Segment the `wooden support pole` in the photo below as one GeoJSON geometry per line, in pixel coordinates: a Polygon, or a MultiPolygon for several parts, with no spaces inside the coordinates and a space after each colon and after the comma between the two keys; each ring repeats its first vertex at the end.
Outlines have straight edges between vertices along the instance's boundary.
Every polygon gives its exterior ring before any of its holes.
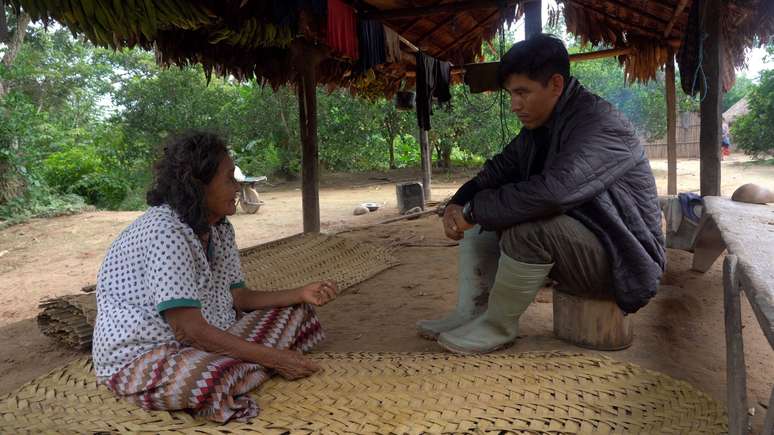
{"type": "Polygon", "coordinates": [[[419,134],[420,144],[422,179],[425,203],[431,199],[431,182],[432,160],[432,155],[429,142],[428,131],[420,128],[419,134]]]}
{"type": "Polygon", "coordinates": [[[700,192],[702,196],[718,196],[721,192],[721,133],[722,123],[721,119],[722,87],[721,66],[723,61],[721,17],[724,9],[723,0],[706,0],[703,21],[705,27],[703,30],[708,36],[704,43],[703,70],[706,77],[707,89],[702,89],[702,100],[700,108],[700,192]]]}
{"type": "Polygon", "coordinates": [[[295,53],[295,65],[298,73],[297,88],[299,111],[300,133],[302,145],[302,197],[303,219],[303,232],[308,233],[320,232],[319,177],[319,155],[317,137],[316,67],[323,55],[313,47],[300,43],[294,47],[295,53]]]}
{"type": "Polygon", "coordinates": [[[525,39],[529,39],[532,35],[538,34],[542,32],[542,19],[541,15],[542,11],[542,0],[529,0],[523,4],[525,9],[525,39]]]}
{"type": "Polygon", "coordinates": [[[677,162],[676,139],[676,100],[675,77],[674,52],[671,47],[668,50],[668,59],[666,65],[665,83],[666,87],[667,127],[667,151],[668,169],[667,192],[670,195],[677,195],[677,162]]]}
{"type": "Polygon", "coordinates": [[[729,435],[743,435],[747,433],[748,418],[747,409],[746,370],[743,343],[739,283],[736,276],[737,256],[729,255],[724,259],[723,270],[726,349],[727,383],[727,405],[729,420],[729,435]]]}

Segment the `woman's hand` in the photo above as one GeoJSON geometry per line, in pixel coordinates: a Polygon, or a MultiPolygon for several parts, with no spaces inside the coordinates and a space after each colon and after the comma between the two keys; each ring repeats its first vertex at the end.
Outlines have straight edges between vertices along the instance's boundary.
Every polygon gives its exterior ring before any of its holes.
{"type": "Polygon", "coordinates": [[[301,301],[307,303],[317,306],[321,306],[326,304],[336,298],[337,294],[337,283],[334,281],[327,280],[325,281],[317,282],[309,284],[299,289],[300,297],[301,301]]]}
{"type": "Polygon", "coordinates": [[[315,363],[298,352],[290,350],[274,350],[275,354],[267,366],[273,369],[286,380],[294,380],[307,377],[318,371],[321,368],[315,363]]]}

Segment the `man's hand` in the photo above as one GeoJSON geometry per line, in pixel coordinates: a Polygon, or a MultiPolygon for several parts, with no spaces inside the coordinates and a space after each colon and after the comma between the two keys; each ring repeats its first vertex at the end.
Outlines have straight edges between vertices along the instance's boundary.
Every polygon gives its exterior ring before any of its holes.
{"type": "Polygon", "coordinates": [[[448,204],[445,209],[443,219],[444,230],[447,237],[453,240],[459,240],[463,238],[465,231],[473,227],[474,225],[466,221],[463,216],[462,211],[463,207],[456,204],[448,204]]]}
{"type": "Polygon", "coordinates": [[[311,375],[319,370],[319,366],[309,359],[305,357],[299,352],[291,350],[282,350],[274,349],[273,355],[270,363],[266,365],[273,369],[284,378],[288,380],[294,380],[306,377],[311,375]]]}
{"type": "Polygon", "coordinates": [[[317,282],[309,284],[299,289],[300,297],[301,301],[317,306],[321,306],[326,304],[336,298],[337,294],[337,284],[335,281],[327,280],[325,281],[317,282]]]}

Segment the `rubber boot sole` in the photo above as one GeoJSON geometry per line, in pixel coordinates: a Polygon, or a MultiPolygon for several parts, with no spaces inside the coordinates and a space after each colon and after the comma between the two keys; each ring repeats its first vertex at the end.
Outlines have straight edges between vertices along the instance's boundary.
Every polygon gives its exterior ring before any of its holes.
{"type": "Polygon", "coordinates": [[[512,346],[516,340],[515,339],[511,341],[501,344],[491,348],[482,350],[474,350],[458,347],[441,339],[436,339],[437,343],[443,348],[453,353],[463,355],[477,355],[486,354],[494,352],[505,349],[512,346]]]}

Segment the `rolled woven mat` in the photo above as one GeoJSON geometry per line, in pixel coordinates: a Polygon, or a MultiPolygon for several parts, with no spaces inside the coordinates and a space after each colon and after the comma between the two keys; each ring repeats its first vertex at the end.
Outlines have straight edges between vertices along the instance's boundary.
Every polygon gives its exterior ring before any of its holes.
{"type": "MultiPolygon", "coordinates": [[[[398,260],[394,257],[392,248],[374,243],[356,241],[338,236],[319,234],[301,234],[240,250],[242,267],[248,287],[260,289],[277,290],[296,287],[315,281],[326,279],[337,280],[340,292],[398,264],[398,260]]],[[[38,316],[38,326],[43,333],[60,341],[68,347],[85,350],[91,348],[91,338],[96,315],[96,296],[92,294],[69,295],[45,300],[39,305],[42,311],[38,316]]]]}
{"type": "Polygon", "coordinates": [[[275,377],[253,393],[262,410],[259,416],[247,423],[232,422],[221,425],[193,418],[186,412],[146,411],[115,397],[103,386],[97,386],[89,359],[79,360],[27,384],[0,400],[0,433],[38,432],[83,433],[102,431],[170,433],[316,433],[490,433],[635,434],[714,434],[727,432],[727,417],[720,405],[688,384],[658,373],[605,357],[555,352],[541,352],[516,355],[460,356],[448,354],[387,354],[373,353],[312,355],[323,367],[322,371],[309,378],[291,382],[275,377]]]}

